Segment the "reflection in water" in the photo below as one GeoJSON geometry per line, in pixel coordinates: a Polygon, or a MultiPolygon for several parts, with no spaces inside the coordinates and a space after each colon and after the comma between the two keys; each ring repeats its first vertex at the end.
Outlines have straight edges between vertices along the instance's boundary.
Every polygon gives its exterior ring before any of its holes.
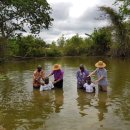
{"type": "Polygon", "coordinates": [[[107,107],[107,93],[99,93],[98,96],[98,107],[97,108],[99,112],[98,117],[100,122],[101,121],[104,119],[104,114],[108,112],[107,107]]]}
{"type": "Polygon", "coordinates": [[[49,116],[49,115],[54,112],[59,113],[62,108],[63,102],[63,90],[61,89],[55,89],[46,91],[39,92],[41,91],[35,90],[33,92],[32,101],[33,103],[33,105],[32,110],[34,111],[30,113],[34,113],[37,115],[34,115],[32,114],[31,120],[32,118],[33,124],[30,128],[36,128],[34,129],[38,128],[39,124],[41,124],[40,126],[46,127],[45,126],[45,119],[51,118],[49,116]],[[38,120],[38,119],[41,114],[41,119],[38,120]]]}
{"type": "Polygon", "coordinates": [[[55,107],[55,112],[58,113],[59,113],[62,108],[64,96],[63,95],[63,89],[58,89],[58,87],[55,91],[55,99],[54,103],[55,107]]]}
{"type": "Polygon", "coordinates": [[[79,89],[77,91],[78,96],[77,100],[77,104],[79,107],[80,112],[79,112],[81,116],[83,116],[88,115],[83,111],[85,110],[91,106],[91,101],[94,97],[95,94],[93,93],[87,93],[83,90],[79,89]]]}
{"type": "Polygon", "coordinates": [[[108,58],[108,59],[100,57],[88,57],[82,58],[78,57],[74,58],[59,58],[40,60],[24,61],[16,62],[12,62],[0,64],[0,128],[4,128],[7,130],[44,130],[42,129],[52,130],[55,125],[55,130],[60,129],[74,130],[75,129],[80,130],[80,128],[87,129],[93,128],[101,130],[100,124],[103,128],[102,129],[120,129],[129,130],[130,126],[130,64],[130,60],[128,59],[125,60],[108,58]],[[91,71],[95,69],[94,63],[99,60],[102,60],[107,63],[108,77],[109,82],[110,80],[110,88],[111,92],[108,99],[107,93],[92,94],[88,94],[81,90],[77,90],[76,85],[76,77],[75,77],[79,64],[84,64],[87,69],[91,71]],[[45,67],[46,74],[49,74],[52,68],[55,63],[60,63],[65,71],[64,81],[64,85],[63,90],[59,89],[55,89],[50,91],[46,91],[40,92],[37,90],[33,91],[32,84],[32,76],[34,69],[39,64],[45,67]],[[45,125],[48,120],[50,120],[49,126],[45,126],[45,125]]]}

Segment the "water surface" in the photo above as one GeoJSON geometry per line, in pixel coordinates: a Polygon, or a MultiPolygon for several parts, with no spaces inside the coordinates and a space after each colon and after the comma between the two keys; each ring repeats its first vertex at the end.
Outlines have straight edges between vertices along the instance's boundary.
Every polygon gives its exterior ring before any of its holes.
{"type": "MultiPolygon", "coordinates": [[[[130,130],[130,66],[130,59],[117,59],[97,57],[87,57],[83,58],[75,57],[71,57],[69,58],[59,58],[38,60],[22,61],[16,61],[0,64],[0,129],[13,130],[84,130],[88,129],[97,130],[130,130]],[[78,67],[81,63],[85,65],[87,69],[91,71],[95,69],[94,64],[99,60],[104,60],[107,65],[109,85],[107,93],[92,94],[88,94],[81,90],[77,90],[76,81],[76,77],[75,77],[78,67]],[[55,89],[50,91],[39,92],[38,90],[33,90],[32,85],[32,75],[34,71],[38,64],[44,66],[47,76],[51,71],[51,67],[56,63],[60,63],[65,72],[64,79],[64,85],[63,90],[59,89],[55,89]]],[[[52,76],[49,80],[53,80],[52,76]]],[[[94,76],[93,79],[97,79],[94,76]]]]}

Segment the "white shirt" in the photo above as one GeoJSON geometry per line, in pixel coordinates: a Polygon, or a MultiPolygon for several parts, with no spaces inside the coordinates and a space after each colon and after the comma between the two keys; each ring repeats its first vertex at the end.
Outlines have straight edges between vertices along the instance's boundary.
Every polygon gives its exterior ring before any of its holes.
{"type": "Polygon", "coordinates": [[[40,87],[40,91],[46,90],[50,90],[55,87],[54,86],[52,83],[52,82],[47,83],[49,84],[41,85],[40,87]]]}
{"type": "Polygon", "coordinates": [[[86,89],[86,92],[91,93],[95,90],[93,89],[96,85],[93,83],[90,84],[90,85],[86,83],[82,86],[86,89]]]}

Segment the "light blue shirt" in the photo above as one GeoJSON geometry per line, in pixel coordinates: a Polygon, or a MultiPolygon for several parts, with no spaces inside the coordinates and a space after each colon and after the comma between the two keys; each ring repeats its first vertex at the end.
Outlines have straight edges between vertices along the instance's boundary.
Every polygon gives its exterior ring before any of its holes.
{"type": "Polygon", "coordinates": [[[103,79],[98,82],[98,85],[104,86],[108,86],[107,74],[107,70],[105,68],[99,69],[101,68],[97,68],[96,71],[96,72],[98,79],[102,76],[105,77],[103,79]]]}

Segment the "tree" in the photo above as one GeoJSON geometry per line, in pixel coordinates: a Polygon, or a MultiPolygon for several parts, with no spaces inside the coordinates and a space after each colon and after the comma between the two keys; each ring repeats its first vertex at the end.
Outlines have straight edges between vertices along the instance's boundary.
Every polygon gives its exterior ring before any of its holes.
{"type": "Polygon", "coordinates": [[[58,37],[57,43],[59,47],[63,48],[65,44],[65,38],[63,34],[62,35],[59,39],[58,37]]]}
{"type": "Polygon", "coordinates": [[[130,5],[130,0],[116,0],[115,4],[120,3],[121,3],[120,7],[119,8],[121,14],[122,12],[122,15],[126,15],[126,16],[130,15],[130,7],[129,9],[130,5]]]}
{"type": "Polygon", "coordinates": [[[27,32],[27,30],[31,33],[36,34],[40,32],[40,30],[44,29],[48,29],[51,24],[51,23],[53,20],[54,19],[50,17],[51,12],[51,8],[47,2],[46,0],[0,0],[0,36],[7,38],[8,38],[15,35],[13,34],[16,34],[16,30],[17,31],[27,32]]]}
{"type": "Polygon", "coordinates": [[[105,27],[104,28],[96,29],[94,31],[91,35],[93,41],[93,45],[91,47],[91,52],[95,53],[95,54],[99,55],[108,54],[106,53],[110,50],[111,36],[111,32],[109,28],[105,27]]]}
{"type": "Polygon", "coordinates": [[[128,31],[124,23],[124,17],[120,12],[118,13],[117,11],[110,7],[106,7],[102,6],[101,5],[100,10],[104,12],[108,15],[108,17],[111,21],[113,28],[113,35],[114,33],[113,37],[117,38],[116,39],[118,54],[121,56],[126,56],[128,51],[128,41],[129,37],[128,35],[128,31]]]}

